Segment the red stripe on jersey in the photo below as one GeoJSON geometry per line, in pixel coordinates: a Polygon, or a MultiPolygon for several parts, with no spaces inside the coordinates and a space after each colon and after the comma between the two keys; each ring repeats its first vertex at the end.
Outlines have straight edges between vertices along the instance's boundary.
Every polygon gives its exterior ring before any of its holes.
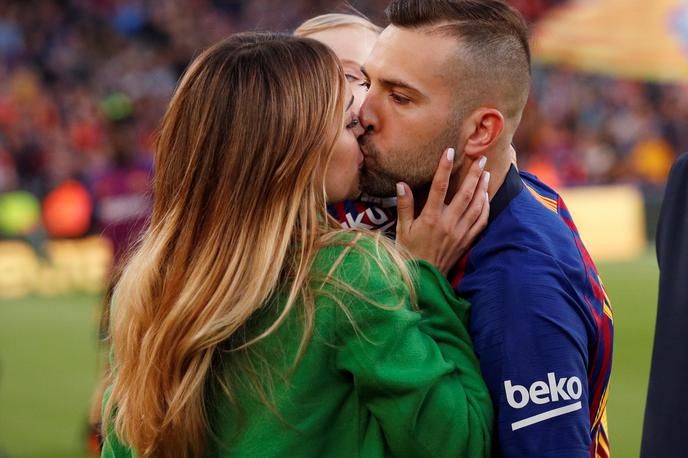
{"type": "Polygon", "coordinates": [[[576,242],[578,248],[583,258],[585,265],[595,272],[595,274],[599,276],[597,269],[592,259],[577,233],[574,238],[576,242]]]}
{"type": "MultiPolygon", "coordinates": [[[[605,378],[609,372],[609,367],[611,360],[611,345],[609,345],[611,337],[609,319],[603,314],[602,338],[601,337],[600,342],[603,347],[603,358],[598,375],[598,379],[594,381],[592,386],[596,386],[592,405],[590,410],[591,416],[593,411],[597,414],[601,406],[600,405],[603,394],[607,387],[608,382],[605,378]]],[[[591,422],[594,421],[595,417],[591,417],[591,422]]]]}
{"type": "MultiPolygon", "coordinates": [[[[336,215],[338,221],[341,223],[346,223],[346,215],[347,213],[343,202],[338,202],[333,205],[336,212],[337,217],[336,215]]],[[[348,223],[347,226],[348,228],[348,223]]]]}
{"type": "Polygon", "coordinates": [[[606,451],[609,450],[609,444],[604,428],[600,428],[598,436],[597,457],[604,458],[610,458],[609,453],[606,451]]]}
{"type": "Polygon", "coordinates": [[[451,283],[452,287],[457,290],[465,274],[465,272],[468,262],[470,251],[459,261],[456,272],[451,283]]]}

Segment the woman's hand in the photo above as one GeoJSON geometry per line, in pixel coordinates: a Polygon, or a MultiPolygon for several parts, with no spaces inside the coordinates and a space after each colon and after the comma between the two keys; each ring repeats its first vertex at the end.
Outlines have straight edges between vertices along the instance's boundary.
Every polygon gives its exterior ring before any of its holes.
{"type": "Polygon", "coordinates": [[[414,200],[410,187],[404,183],[397,183],[397,197],[398,215],[396,239],[416,258],[428,261],[445,274],[463,257],[477,237],[487,225],[489,213],[489,198],[487,192],[490,174],[483,171],[486,161],[485,157],[475,160],[457,192],[447,206],[445,200],[453,167],[455,151],[450,147],[441,160],[433,180],[426,203],[417,219],[414,213],[414,200]]]}

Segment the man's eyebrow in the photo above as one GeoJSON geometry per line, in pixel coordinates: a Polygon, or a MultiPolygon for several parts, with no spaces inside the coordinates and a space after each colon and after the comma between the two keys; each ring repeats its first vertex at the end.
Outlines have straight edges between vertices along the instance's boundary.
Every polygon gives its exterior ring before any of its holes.
{"type": "MultiPolygon", "coordinates": [[[[412,85],[401,80],[395,79],[379,79],[380,83],[384,86],[389,87],[394,87],[407,89],[413,91],[419,95],[423,95],[423,93],[412,85]]],[[[361,71],[366,78],[366,79],[370,80],[369,76],[363,67],[361,67],[361,71]]]]}
{"type": "Polygon", "coordinates": [[[348,111],[350,109],[353,104],[354,100],[354,97],[353,94],[345,109],[345,111],[348,111]]]}
{"type": "Polygon", "coordinates": [[[381,79],[380,82],[385,86],[402,88],[411,90],[420,94],[421,92],[417,89],[411,85],[401,80],[391,79],[381,79]]]}

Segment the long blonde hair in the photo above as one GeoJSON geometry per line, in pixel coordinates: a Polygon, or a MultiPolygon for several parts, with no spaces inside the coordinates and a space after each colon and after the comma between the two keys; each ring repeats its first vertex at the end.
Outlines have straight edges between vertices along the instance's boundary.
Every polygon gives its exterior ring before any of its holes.
{"type": "MultiPolygon", "coordinates": [[[[111,339],[114,356],[111,393],[104,410],[104,432],[114,431],[120,439],[143,457],[200,456],[209,446],[210,421],[206,400],[212,382],[217,382],[232,400],[237,390],[216,370],[219,358],[229,350],[238,354],[277,329],[294,307],[303,307],[304,330],[299,353],[310,337],[315,313],[310,271],[317,250],[333,240],[334,227],[326,212],[323,172],[344,122],[345,79],[336,57],[327,47],[313,40],[270,34],[245,33],[231,37],[203,52],[187,69],[163,119],[156,150],[154,185],[154,207],[149,228],[122,274],[112,297],[111,339]],[[249,318],[286,286],[287,300],[276,321],[249,341],[245,336],[249,318]]],[[[388,242],[381,242],[405,274],[403,263],[388,242]]],[[[240,358],[232,371],[242,371],[240,358]]]]}

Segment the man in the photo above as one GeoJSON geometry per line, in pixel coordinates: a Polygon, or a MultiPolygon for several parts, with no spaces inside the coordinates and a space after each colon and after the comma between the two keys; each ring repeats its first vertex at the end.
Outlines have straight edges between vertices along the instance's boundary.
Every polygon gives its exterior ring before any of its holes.
{"type": "Polygon", "coordinates": [[[641,454],[643,458],[658,457],[677,457],[685,455],[684,432],[688,426],[688,396],[685,389],[685,376],[688,372],[688,349],[685,343],[685,330],[688,323],[688,289],[686,283],[688,270],[688,154],[684,154],[676,162],[670,174],[660,216],[656,241],[657,257],[660,270],[659,301],[652,363],[646,408],[641,454]]]}
{"type": "MultiPolygon", "coordinates": [[[[448,191],[448,199],[454,195],[471,162],[484,155],[491,178],[488,192],[491,202],[489,223],[481,238],[449,276],[457,293],[473,303],[470,330],[497,413],[497,455],[530,457],[609,456],[606,423],[607,386],[610,374],[613,330],[611,309],[596,269],[560,196],[532,175],[518,172],[513,165],[510,144],[526,102],[530,83],[530,56],[525,21],[515,10],[498,0],[393,0],[386,11],[391,24],[382,33],[363,69],[370,86],[359,117],[366,131],[359,139],[365,158],[361,181],[362,190],[369,195],[389,198],[399,187],[398,215],[413,213],[414,201],[418,209],[424,201],[440,152],[449,146],[457,147],[456,167],[448,191]]],[[[335,211],[344,223],[356,222],[358,207],[351,205],[335,211]]]]}

